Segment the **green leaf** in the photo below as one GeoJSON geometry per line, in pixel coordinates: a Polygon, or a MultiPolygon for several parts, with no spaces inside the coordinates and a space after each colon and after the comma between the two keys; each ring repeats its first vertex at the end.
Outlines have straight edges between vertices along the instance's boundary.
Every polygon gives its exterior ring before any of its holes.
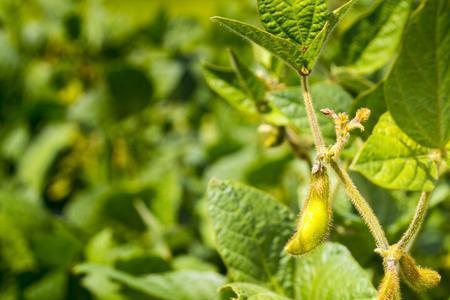
{"type": "Polygon", "coordinates": [[[67,292],[68,280],[67,275],[65,270],[57,270],[47,275],[41,279],[35,282],[24,290],[24,300],[39,300],[41,299],[56,300],[66,299],[65,298],[67,292]]]}
{"type": "Polygon", "coordinates": [[[253,100],[256,106],[261,103],[264,99],[266,88],[264,81],[260,78],[256,76],[256,74],[247,67],[236,55],[232,50],[229,50],[229,54],[231,63],[234,70],[238,77],[239,81],[246,92],[253,100]]]}
{"type": "Polygon", "coordinates": [[[76,140],[78,133],[78,127],[74,124],[66,123],[64,124],[50,125],[44,129],[41,133],[32,143],[24,154],[18,165],[18,176],[20,180],[38,191],[42,189],[45,181],[45,177],[54,160],[60,152],[73,144],[76,140]]]}
{"type": "Polygon", "coordinates": [[[323,28],[312,42],[310,46],[307,49],[304,55],[305,61],[307,62],[306,69],[310,71],[311,72],[317,60],[318,59],[323,46],[328,38],[328,37],[331,32],[331,27],[330,23],[327,23],[324,28],[323,28]]]}
{"type": "Polygon", "coordinates": [[[361,300],[374,300],[376,297],[376,292],[368,276],[351,255],[349,251],[342,245],[335,243],[327,243],[322,247],[315,250],[308,255],[303,256],[297,259],[298,262],[294,285],[297,290],[294,299],[323,300],[352,300],[356,299],[361,300]]]}
{"type": "Polygon", "coordinates": [[[437,177],[437,168],[432,155],[431,149],[420,146],[399,129],[392,118],[389,113],[385,113],[374,128],[373,133],[365,143],[352,166],[352,169],[358,171],[374,183],[386,188],[395,189],[401,189],[415,191],[428,191],[432,190],[434,186],[434,182],[437,177]]]}
{"type": "MultiPolygon", "coordinates": [[[[304,66],[310,74],[317,60],[324,45],[334,28],[357,0],[351,0],[329,14],[326,0],[294,0],[290,1],[280,0],[258,0],[258,6],[262,22],[268,31],[278,36],[299,44],[303,54],[304,66]]],[[[306,71],[302,70],[303,74],[306,71]]]]}
{"type": "Polygon", "coordinates": [[[19,160],[26,149],[30,138],[30,132],[24,125],[20,125],[15,128],[10,130],[5,137],[1,139],[0,154],[2,157],[10,160],[15,161],[19,160]]]}
{"type": "Polygon", "coordinates": [[[289,1],[281,0],[258,0],[258,8],[261,20],[267,31],[282,38],[290,40],[304,47],[308,47],[324,26],[327,20],[328,15],[327,0],[293,0],[289,1]]]}
{"type": "Polygon", "coordinates": [[[5,211],[0,212],[0,258],[6,264],[2,265],[8,270],[19,273],[33,270],[36,266],[36,262],[27,240],[23,233],[8,215],[5,211]]]}
{"type": "Polygon", "coordinates": [[[264,84],[255,74],[239,61],[236,57],[232,57],[232,63],[235,70],[214,66],[207,64],[203,64],[203,70],[204,76],[209,86],[218,94],[226,100],[232,106],[240,112],[250,117],[257,119],[262,119],[267,122],[277,125],[285,125],[287,122],[286,118],[278,111],[278,109],[266,101],[265,96],[265,88],[264,84]]]}
{"type": "Polygon", "coordinates": [[[307,117],[305,108],[303,104],[303,100],[302,96],[301,89],[296,87],[286,88],[285,90],[272,92],[268,94],[269,101],[273,103],[289,120],[293,124],[300,130],[310,132],[309,127],[309,123],[307,117]]]}
{"type": "Polygon", "coordinates": [[[229,274],[234,281],[241,281],[253,283],[266,287],[282,295],[292,296],[292,285],[294,265],[294,259],[286,255],[283,249],[286,242],[292,234],[295,221],[294,215],[287,209],[270,196],[260,191],[243,185],[228,181],[221,181],[213,179],[208,186],[209,212],[212,218],[216,235],[218,250],[229,270],[229,274]]]}
{"type": "Polygon", "coordinates": [[[31,243],[33,251],[37,261],[39,261],[41,267],[46,268],[57,268],[55,267],[65,268],[69,267],[79,255],[83,246],[79,235],[76,234],[72,228],[60,220],[57,219],[52,222],[51,226],[48,226],[43,230],[38,231],[31,236],[31,243]]]}
{"type": "Polygon", "coordinates": [[[389,62],[399,46],[404,29],[409,17],[412,8],[411,0],[388,0],[380,2],[372,11],[362,16],[344,33],[343,40],[341,44],[341,54],[343,62],[351,71],[360,74],[369,74],[377,70],[385,65],[389,62]]]}
{"type": "Polygon", "coordinates": [[[221,289],[222,300],[234,300],[232,299],[239,300],[289,300],[289,298],[279,295],[261,286],[248,283],[238,282],[236,283],[232,283],[225,286],[221,289]]]}
{"type": "Polygon", "coordinates": [[[294,2],[290,2],[283,0],[259,0],[259,8],[262,21],[269,33],[251,25],[237,21],[220,17],[213,17],[212,20],[220,23],[240,36],[265,48],[292,67],[297,72],[301,72],[301,74],[310,74],[323,46],[331,33],[340,20],[357,0],[351,0],[331,13],[327,13],[327,5],[325,0],[294,0],[294,2]]]}
{"type": "Polygon", "coordinates": [[[255,116],[257,115],[257,111],[253,101],[246,94],[241,88],[234,70],[218,67],[206,63],[202,65],[204,77],[209,86],[213,90],[228,102],[232,106],[239,111],[246,114],[255,116]]]}
{"type": "Polygon", "coordinates": [[[341,19],[350,9],[358,0],[351,0],[346,3],[337,9],[335,9],[332,13],[328,15],[328,20],[323,27],[308,46],[304,54],[304,58],[307,63],[306,67],[310,72],[313,68],[315,63],[318,58],[323,47],[330,35],[341,19]]]}
{"type": "Polygon", "coordinates": [[[81,279],[81,284],[94,295],[96,300],[124,300],[128,299],[121,294],[121,286],[117,283],[107,277],[97,274],[89,274],[81,279]]]}
{"type": "Polygon", "coordinates": [[[305,64],[301,50],[298,46],[286,39],[277,36],[251,25],[245,23],[230,19],[219,17],[213,17],[212,20],[221,24],[231,31],[250,41],[259,45],[266,49],[279,58],[284,61],[297,72],[300,71],[305,64]]]}
{"type": "MultiPolygon", "coordinates": [[[[323,132],[324,137],[331,141],[335,141],[335,135],[334,124],[320,113],[319,110],[323,108],[331,108],[338,112],[348,111],[353,100],[351,96],[340,86],[336,84],[328,82],[320,82],[311,86],[311,92],[320,126],[323,132]]],[[[293,124],[301,130],[310,133],[310,128],[303,102],[302,94],[300,88],[287,88],[286,90],[269,93],[268,98],[293,124]]]]}
{"type": "Polygon", "coordinates": [[[177,170],[177,166],[172,166],[171,168],[162,174],[159,179],[155,184],[156,194],[150,204],[151,210],[162,224],[167,225],[172,225],[176,223],[179,209],[181,204],[182,194],[182,186],[177,170]]]}
{"type": "Polygon", "coordinates": [[[450,2],[446,0],[426,1],[424,6],[414,15],[411,22],[406,31],[402,51],[386,82],[385,89],[386,101],[393,118],[401,129],[418,143],[428,147],[443,149],[450,139],[450,9],[450,2]]]}
{"type": "Polygon", "coordinates": [[[109,267],[93,264],[80,264],[75,267],[75,272],[79,274],[97,275],[102,276],[120,283],[128,287],[143,293],[143,294],[163,300],[211,300],[218,299],[218,289],[225,281],[223,277],[219,274],[212,272],[184,271],[179,271],[155,275],[149,275],[140,277],[132,276],[109,267]]]}
{"type": "Polygon", "coordinates": [[[142,71],[133,67],[124,65],[111,68],[106,75],[106,80],[111,96],[111,109],[113,114],[120,119],[124,118],[132,114],[136,114],[145,108],[149,104],[153,94],[153,86],[146,74],[142,71]]]}

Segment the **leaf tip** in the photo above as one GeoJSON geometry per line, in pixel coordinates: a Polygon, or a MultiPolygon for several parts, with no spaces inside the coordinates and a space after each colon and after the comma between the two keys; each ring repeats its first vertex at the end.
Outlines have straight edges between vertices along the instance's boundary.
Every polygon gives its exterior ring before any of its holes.
{"type": "Polygon", "coordinates": [[[210,21],[217,23],[220,22],[221,17],[217,16],[212,16],[214,17],[210,17],[210,21]]]}

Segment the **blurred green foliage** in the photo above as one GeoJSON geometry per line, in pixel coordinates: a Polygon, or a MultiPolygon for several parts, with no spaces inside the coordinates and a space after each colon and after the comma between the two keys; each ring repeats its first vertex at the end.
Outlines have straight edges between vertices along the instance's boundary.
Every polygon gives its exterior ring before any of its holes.
{"type": "MultiPolygon", "coordinates": [[[[226,267],[215,250],[212,223],[207,214],[205,195],[206,184],[211,177],[239,180],[268,191],[288,207],[298,211],[298,197],[307,193],[308,164],[294,160],[287,145],[265,150],[257,134],[258,118],[237,113],[206,85],[200,63],[206,61],[219,65],[229,65],[225,47],[231,47],[248,66],[254,59],[265,62],[261,52],[209,22],[209,17],[215,15],[227,16],[257,24],[257,15],[254,1],[200,0],[129,1],[83,0],[1,0],[0,5],[0,300],[81,299],[121,300],[136,299],[214,299],[218,288],[226,281],[226,267]]],[[[379,117],[386,109],[373,101],[376,85],[386,74],[389,66],[370,66],[370,74],[350,71],[352,64],[360,63],[355,57],[368,49],[359,48],[350,53],[339,41],[356,39],[367,24],[351,25],[361,17],[371,13],[372,1],[365,0],[358,3],[330,40],[313,76],[317,95],[329,93],[323,86],[330,86],[342,93],[347,103],[338,103],[346,109],[358,102],[375,104],[379,117]]],[[[418,296],[406,291],[405,299],[445,299],[450,292],[450,226],[448,221],[450,209],[450,185],[448,174],[437,185],[426,224],[413,251],[419,262],[439,270],[443,278],[441,285],[426,296],[418,296]]],[[[331,238],[347,246],[359,263],[377,280],[381,273],[371,238],[339,187],[335,203],[335,226],[331,238]]],[[[364,195],[368,198],[391,238],[397,238],[409,223],[418,196],[416,192],[386,191],[353,173],[364,195]]],[[[298,85],[293,74],[274,59],[268,68],[290,85],[298,85]]],[[[384,9],[376,24],[387,20],[389,13],[384,9]]],[[[332,7],[345,1],[330,1],[332,7]]]]}

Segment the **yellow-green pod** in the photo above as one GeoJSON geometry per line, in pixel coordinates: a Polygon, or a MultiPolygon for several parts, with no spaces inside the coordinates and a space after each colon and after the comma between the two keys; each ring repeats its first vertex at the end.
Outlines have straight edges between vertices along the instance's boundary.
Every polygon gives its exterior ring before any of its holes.
{"type": "Polygon", "coordinates": [[[398,273],[396,269],[392,269],[386,273],[379,287],[378,292],[377,300],[400,300],[401,298],[400,286],[398,273]]]}
{"type": "Polygon", "coordinates": [[[295,233],[285,246],[285,251],[290,254],[295,255],[302,255],[312,250],[322,243],[327,237],[331,220],[331,210],[329,202],[329,180],[327,172],[325,168],[323,168],[312,175],[310,189],[308,195],[298,219],[295,233]]]}
{"type": "Polygon", "coordinates": [[[404,254],[400,260],[400,268],[402,277],[407,284],[414,290],[418,292],[422,292],[426,290],[430,289],[438,285],[441,279],[441,277],[439,273],[433,270],[426,268],[421,267],[417,265],[413,257],[408,254],[404,254]]]}

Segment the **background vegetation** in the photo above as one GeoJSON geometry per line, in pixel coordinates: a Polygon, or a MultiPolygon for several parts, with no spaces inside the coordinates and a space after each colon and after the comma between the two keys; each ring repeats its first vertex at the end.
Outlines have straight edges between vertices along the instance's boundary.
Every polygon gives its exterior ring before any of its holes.
{"type": "MultiPolygon", "coordinates": [[[[249,66],[256,60],[264,63],[267,54],[209,22],[209,16],[220,15],[258,24],[254,0],[167,0],[163,1],[39,0],[1,0],[0,5],[0,299],[50,300],[67,299],[125,300],[130,299],[216,299],[218,288],[226,282],[227,269],[216,250],[212,223],[207,213],[206,186],[211,177],[237,180],[264,190],[288,207],[298,211],[298,202],[307,192],[309,172],[308,164],[294,158],[287,144],[266,149],[257,133],[258,121],[234,110],[206,85],[201,61],[228,66],[226,47],[231,47],[249,66]]],[[[369,131],[386,108],[377,88],[388,72],[401,40],[401,32],[393,35],[375,59],[361,59],[364,46],[378,34],[378,30],[395,15],[397,29],[407,22],[410,11],[403,14],[389,10],[389,5],[378,9],[370,0],[360,0],[334,33],[312,77],[318,98],[323,94],[324,104],[343,111],[364,103],[376,114],[369,131]]],[[[436,185],[427,219],[412,252],[419,263],[440,271],[441,285],[426,295],[418,296],[405,288],[405,299],[447,299],[450,292],[450,181],[447,173],[436,185]]],[[[330,239],[344,244],[375,283],[382,274],[379,257],[373,252],[374,244],[362,221],[346,199],[342,188],[336,187],[334,224],[330,239]]],[[[381,189],[358,172],[352,175],[380,219],[390,240],[398,239],[410,221],[418,198],[418,192],[381,189]]],[[[271,61],[278,75],[288,85],[297,86],[295,74],[277,62],[271,61]]],[[[367,136],[363,134],[347,152],[352,156],[367,136]]],[[[346,1],[329,1],[333,8],[346,1]]],[[[306,131],[305,147],[312,147],[306,131]]]]}

